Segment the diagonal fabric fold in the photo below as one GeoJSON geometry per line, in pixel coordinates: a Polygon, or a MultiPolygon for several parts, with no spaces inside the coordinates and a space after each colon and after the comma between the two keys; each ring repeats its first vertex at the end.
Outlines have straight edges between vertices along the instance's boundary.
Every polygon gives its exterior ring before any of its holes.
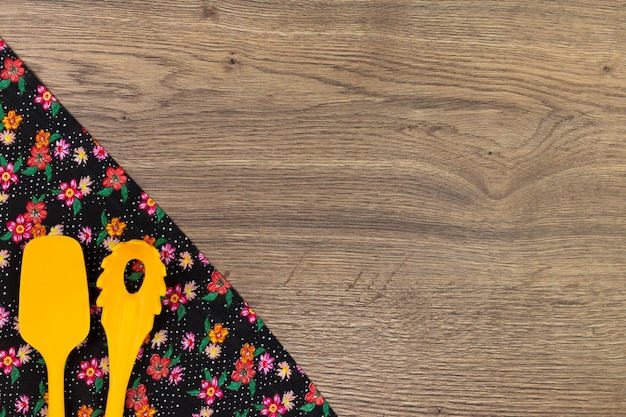
{"type": "MultiPolygon", "coordinates": [[[[46,415],[47,384],[42,356],[19,337],[17,317],[20,263],[24,246],[28,241],[46,235],[66,235],[77,239],[83,248],[90,290],[91,326],[88,338],[70,354],[65,375],[65,396],[68,415],[95,417],[104,414],[108,384],[108,362],[106,337],[100,321],[101,312],[95,301],[99,293],[94,283],[102,271],[100,263],[118,243],[133,239],[143,239],[157,249],[167,270],[165,296],[161,299],[163,313],[155,317],[154,328],[145,338],[137,358],[126,395],[124,416],[271,416],[335,416],[327,401],[253,310],[147,193],[143,191],[73,117],[4,42],[0,40],[0,260],[0,416],[12,415],[46,415]]],[[[127,286],[138,288],[143,278],[144,264],[130,261],[125,272],[127,286]]]]}

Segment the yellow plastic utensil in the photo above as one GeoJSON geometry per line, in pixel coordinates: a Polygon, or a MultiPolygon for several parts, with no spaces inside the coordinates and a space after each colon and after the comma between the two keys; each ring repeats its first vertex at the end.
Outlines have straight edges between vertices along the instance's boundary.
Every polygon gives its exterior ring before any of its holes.
{"type": "Polygon", "coordinates": [[[19,331],[25,341],[41,353],[46,364],[48,375],[48,417],[65,417],[64,384],[64,372],[69,353],[88,336],[90,325],[90,308],[87,279],[83,253],[80,244],[69,236],[43,236],[31,240],[26,244],[22,258],[18,309],[19,331]]]}
{"type": "Polygon", "coordinates": [[[161,313],[161,298],[166,292],[165,281],[166,269],[156,248],[141,240],[132,240],[115,245],[111,254],[104,259],[101,265],[104,270],[95,284],[103,290],[95,302],[103,309],[101,321],[107,337],[109,360],[109,387],[105,413],[107,417],[119,417],[123,416],[126,393],[131,373],[140,347],[146,336],[152,329],[155,315],[161,313]],[[127,291],[124,280],[124,273],[128,262],[137,259],[145,266],[144,278],[140,289],[132,294],[127,291]]]}

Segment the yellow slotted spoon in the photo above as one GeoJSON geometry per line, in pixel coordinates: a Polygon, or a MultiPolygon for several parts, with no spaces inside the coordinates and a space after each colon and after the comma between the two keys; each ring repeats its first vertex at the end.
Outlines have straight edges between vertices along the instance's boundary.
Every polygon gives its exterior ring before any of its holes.
{"type": "Polygon", "coordinates": [[[109,417],[123,417],[126,392],[131,373],[142,342],[152,329],[154,322],[154,316],[161,313],[161,297],[167,292],[164,278],[166,274],[166,266],[161,262],[158,250],[143,240],[131,240],[115,245],[111,254],[104,259],[101,264],[103,271],[95,285],[102,290],[96,301],[97,305],[103,308],[101,322],[105,331],[108,344],[109,364],[109,385],[105,414],[109,417]],[[127,263],[134,260],[140,260],[144,265],[145,270],[143,282],[137,292],[129,293],[125,286],[124,273],[127,263]]]}
{"type": "Polygon", "coordinates": [[[46,364],[48,375],[48,417],[65,417],[64,380],[64,372],[69,353],[88,336],[90,325],[90,308],[87,277],[82,249],[77,241],[68,236],[43,236],[34,239],[26,244],[22,259],[18,309],[19,331],[25,341],[40,352],[46,364]]]}

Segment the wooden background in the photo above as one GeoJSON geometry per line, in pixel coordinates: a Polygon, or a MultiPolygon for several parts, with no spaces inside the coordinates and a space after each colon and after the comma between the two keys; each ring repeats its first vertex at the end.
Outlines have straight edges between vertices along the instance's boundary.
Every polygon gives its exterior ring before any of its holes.
{"type": "Polygon", "coordinates": [[[622,1],[458,1],[378,0],[80,1],[0,0],[0,34],[80,121],[230,279],[317,384],[340,416],[626,416],[626,11],[622,1]]]}

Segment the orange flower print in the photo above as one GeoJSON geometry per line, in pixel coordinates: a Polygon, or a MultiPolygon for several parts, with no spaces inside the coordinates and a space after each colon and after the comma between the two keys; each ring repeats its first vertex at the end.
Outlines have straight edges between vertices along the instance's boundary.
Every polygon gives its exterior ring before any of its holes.
{"type": "Polygon", "coordinates": [[[225,339],[229,333],[228,329],[224,327],[219,323],[218,323],[210,330],[209,334],[209,338],[212,343],[223,343],[225,339]]]}
{"type": "Polygon", "coordinates": [[[240,349],[241,361],[243,363],[245,363],[249,361],[252,361],[254,357],[254,353],[256,349],[256,348],[248,343],[247,343],[240,349]]]}
{"type": "Polygon", "coordinates": [[[15,110],[11,110],[3,117],[2,122],[6,130],[17,130],[23,119],[22,115],[17,114],[15,110]]]}
{"type": "Polygon", "coordinates": [[[120,219],[116,217],[111,220],[111,222],[106,225],[106,230],[109,236],[115,236],[119,237],[124,231],[126,227],[126,222],[121,221],[120,219]]]}
{"type": "Polygon", "coordinates": [[[148,235],[144,235],[143,238],[144,241],[151,245],[154,245],[156,238],[148,235]]]}
{"type": "Polygon", "coordinates": [[[38,224],[34,224],[31,230],[31,231],[33,238],[36,238],[41,236],[45,236],[47,232],[45,226],[39,223],[38,224]]]}
{"type": "Polygon", "coordinates": [[[135,414],[136,417],[150,417],[155,415],[156,411],[157,410],[152,407],[151,407],[147,404],[145,404],[141,409],[136,411],[135,414]]]}
{"type": "Polygon", "coordinates": [[[35,143],[37,148],[41,148],[50,146],[49,145],[49,143],[50,133],[40,129],[35,138],[35,143]]]}
{"type": "Polygon", "coordinates": [[[86,405],[82,405],[80,409],[78,410],[77,415],[79,417],[91,417],[93,410],[91,407],[87,407],[86,405]]]}

